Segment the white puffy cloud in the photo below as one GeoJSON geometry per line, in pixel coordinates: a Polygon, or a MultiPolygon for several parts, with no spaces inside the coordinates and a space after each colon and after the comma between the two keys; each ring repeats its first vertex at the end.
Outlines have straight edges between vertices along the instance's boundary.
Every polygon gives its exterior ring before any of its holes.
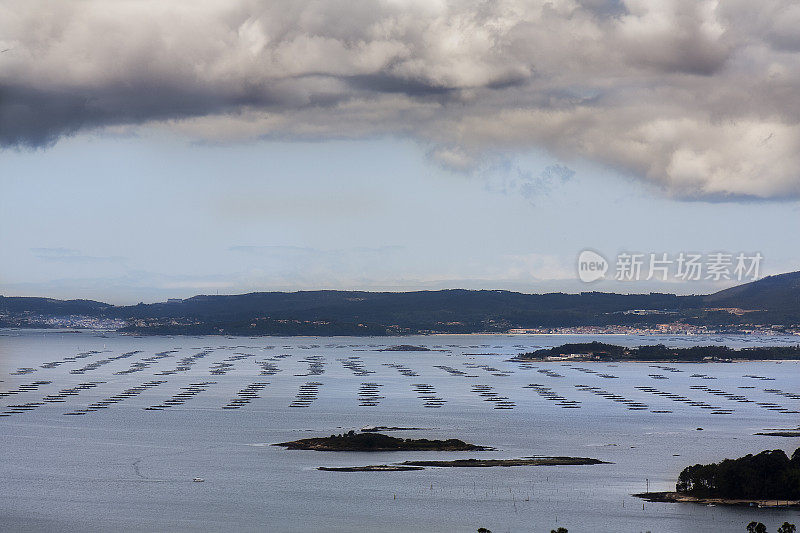
{"type": "Polygon", "coordinates": [[[228,141],[255,138],[356,138],[387,134],[414,138],[429,145],[432,157],[453,168],[468,168],[489,152],[543,147],[562,159],[589,158],[648,181],[675,197],[708,199],[800,197],[800,53],[800,8],[792,1],[697,0],[403,1],[222,0],[199,2],[184,0],[7,0],[0,5],[0,59],[0,146],[45,146],[64,136],[86,129],[135,125],[168,127],[205,140],[228,141]]]}

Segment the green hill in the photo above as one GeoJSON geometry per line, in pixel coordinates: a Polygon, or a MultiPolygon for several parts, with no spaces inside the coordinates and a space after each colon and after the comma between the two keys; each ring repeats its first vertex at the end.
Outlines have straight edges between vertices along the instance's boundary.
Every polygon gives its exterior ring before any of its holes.
{"type": "Polygon", "coordinates": [[[601,292],[530,294],[496,290],[451,290],[400,292],[329,291],[261,292],[237,295],[200,295],[182,300],[130,306],[118,306],[86,300],[57,300],[46,298],[0,297],[0,325],[34,323],[27,317],[81,315],[130,321],[127,330],[154,333],[306,334],[327,335],[335,334],[374,335],[436,331],[454,333],[499,332],[514,328],[596,326],[615,325],[644,326],[667,322],[681,322],[693,325],[733,326],[751,324],[800,325],[800,271],[766,278],[705,296],[677,296],[673,294],[618,294],[601,292]]]}

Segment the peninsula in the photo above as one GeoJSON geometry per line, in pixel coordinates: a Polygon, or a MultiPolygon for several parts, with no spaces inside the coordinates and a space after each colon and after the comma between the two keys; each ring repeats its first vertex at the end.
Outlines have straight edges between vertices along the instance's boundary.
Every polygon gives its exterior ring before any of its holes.
{"type": "Polygon", "coordinates": [[[683,502],[754,506],[793,507],[800,506],[800,448],[797,448],[790,459],[782,450],[768,450],[754,455],[750,454],[737,459],[726,459],[718,463],[693,465],[686,468],[680,473],[675,492],[660,492],[635,494],[633,495],[653,502],[683,502]]]}

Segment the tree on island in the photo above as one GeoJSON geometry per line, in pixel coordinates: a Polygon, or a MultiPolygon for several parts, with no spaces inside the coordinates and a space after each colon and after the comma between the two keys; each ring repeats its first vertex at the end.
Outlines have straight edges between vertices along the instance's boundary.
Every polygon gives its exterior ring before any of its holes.
{"type": "Polygon", "coordinates": [[[726,346],[709,345],[678,348],[670,348],[663,344],[653,345],[643,345],[636,347],[627,347],[596,342],[586,343],[570,343],[555,347],[536,350],[531,352],[519,354],[517,358],[522,360],[531,359],[536,360],[552,357],[575,355],[579,354],[590,358],[602,360],[663,361],[674,361],[697,362],[707,360],[755,360],[800,359],[800,345],[792,346],[756,347],[736,349],[726,346]]]}
{"type": "Polygon", "coordinates": [[[796,526],[793,524],[786,522],[784,522],[782,526],[779,527],[777,533],[795,533],[796,531],[796,526]]]}
{"type": "Polygon", "coordinates": [[[699,497],[713,497],[761,500],[793,500],[800,499],[800,448],[793,453],[790,460],[782,450],[765,451],[755,455],[749,454],[738,459],[727,459],[721,462],[704,465],[698,464],[686,468],[680,473],[675,491],[699,497]]]}
{"type": "Polygon", "coordinates": [[[558,527],[557,529],[551,530],[551,533],[568,533],[568,531],[566,528],[562,527],[558,527]]]}

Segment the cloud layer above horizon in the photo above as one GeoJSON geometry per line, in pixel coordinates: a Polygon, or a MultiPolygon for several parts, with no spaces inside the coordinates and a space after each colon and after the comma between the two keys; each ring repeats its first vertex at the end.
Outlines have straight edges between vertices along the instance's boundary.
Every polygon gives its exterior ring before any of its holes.
{"type": "Polygon", "coordinates": [[[800,5],[791,1],[697,0],[580,0],[469,2],[425,1],[283,1],[221,0],[204,2],[147,0],[83,1],[8,0],[0,9],[0,147],[43,147],[75,132],[134,126],[168,128],[201,140],[230,142],[258,138],[293,139],[364,138],[385,135],[407,136],[423,143],[438,162],[456,169],[471,169],[488,154],[542,148],[564,161],[583,157],[647,181],[672,196],[685,199],[800,198],[800,5]]]}

